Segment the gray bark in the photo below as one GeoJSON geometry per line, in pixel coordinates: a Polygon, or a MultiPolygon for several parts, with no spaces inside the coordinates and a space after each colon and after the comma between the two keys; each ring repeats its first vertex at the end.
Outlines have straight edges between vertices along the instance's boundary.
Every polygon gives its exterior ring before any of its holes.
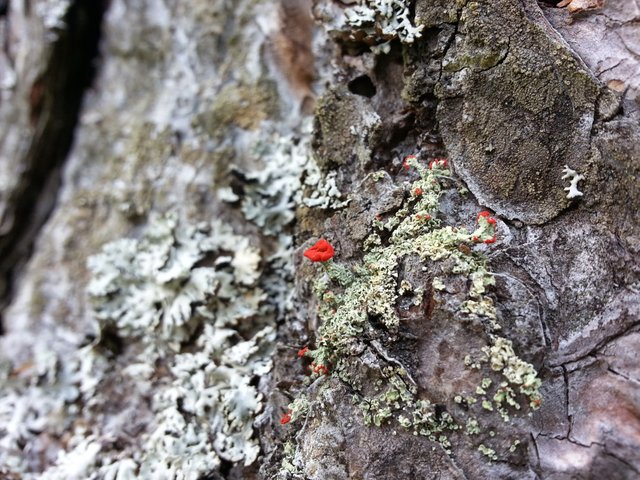
{"type": "Polygon", "coordinates": [[[625,0],[573,0],[561,8],[534,0],[414,1],[407,11],[411,24],[384,31],[390,20],[380,13],[370,22],[346,21],[345,10],[375,3],[322,0],[161,0],[96,2],[31,0],[9,2],[0,19],[0,296],[2,327],[0,366],[0,476],[7,479],[256,478],[636,479],[640,474],[639,324],[640,92],[640,5],[625,0]],[[302,256],[321,237],[336,247],[332,265],[324,269],[302,256]],[[484,209],[497,219],[494,244],[470,239],[484,209]],[[436,200],[423,227],[411,221],[431,194],[436,200]],[[518,379],[536,369],[541,398],[518,379]],[[434,163],[445,156],[449,172],[432,184],[434,163]],[[575,197],[562,169],[581,175],[575,197]],[[322,358],[328,371],[313,371],[322,358]],[[411,398],[388,400],[397,391],[411,398]],[[423,27],[413,41],[412,27],[423,27]]]}

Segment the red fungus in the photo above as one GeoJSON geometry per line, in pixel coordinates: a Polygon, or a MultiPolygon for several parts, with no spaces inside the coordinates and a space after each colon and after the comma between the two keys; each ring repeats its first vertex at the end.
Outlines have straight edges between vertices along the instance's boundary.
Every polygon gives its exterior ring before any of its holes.
{"type": "Polygon", "coordinates": [[[291,420],[291,410],[288,410],[287,413],[283,414],[280,420],[280,424],[283,425],[289,423],[291,420]]]}
{"type": "Polygon", "coordinates": [[[405,157],[403,162],[403,166],[405,170],[409,170],[410,169],[410,165],[408,164],[408,160],[411,159],[416,159],[416,156],[414,155],[409,155],[405,157]]]}
{"type": "Polygon", "coordinates": [[[491,215],[489,211],[483,211],[479,213],[477,217],[477,221],[479,221],[481,217],[490,217],[490,215],[491,215]]]}
{"type": "Polygon", "coordinates": [[[321,239],[311,247],[304,252],[304,256],[311,260],[313,262],[325,262],[329,260],[333,257],[334,253],[334,249],[325,239],[321,239]]]}
{"type": "Polygon", "coordinates": [[[428,167],[429,169],[438,168],[446,168],[447,166],[447,159],[443,158],[435,158],[435,159],[430,162],[429,161],[428,167]]]}

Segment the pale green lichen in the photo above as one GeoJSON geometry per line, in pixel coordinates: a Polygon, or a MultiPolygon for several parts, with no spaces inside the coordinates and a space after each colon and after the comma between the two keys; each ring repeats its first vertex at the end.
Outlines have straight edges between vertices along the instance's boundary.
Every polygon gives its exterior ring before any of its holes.
{"type": "Polygon", "coordinates": [[[252,288],[258,277],[259,252],[244,238],[233,235],[230,228],[220,223],[191,226],[179,225],[176,214],[153,219],[146,233],[141,239],[120,239],[105,245],[101,253],[89,258],[88,266],[93,276],[88,288],[96,317],[105,325],[113,325],[123,336],[140,338],[145,342],[160,342],[177,351],[183,341],[190,337],[203,319],[212,319],[212,312],[220,309],[224,317],[220,325],[234,325],[241,319],[257,311],[265,294],[259,289],[252,288]],[[197,265],[208,256],[215,258],[215,268],[197,265]],[[235,304],[234,309],[220,308],[231,299],[235,304]]]}
{"type": "Polygon", "coordinates": [[[378,171],[371,174],[374,182],[378,182],[382,180],[387,175],[385,171],[381,170],[383,171],[378,171]]]}
{"type": "Polygon", "coordinates": [[[469,435],[476,435],[480,433],[481,431],[478,421],[475,419],[469,418],[466,423],[465,430],[465,432],[469,435]]]}
{"type": "MultiPolygon", "coordinates": [[[[497,310],[488,294],[488,287],[495,285],[495,278],[489,271],[484,257],[459,246],[480,243],[496,242],[496,221],[485,212],[478,216],[476,231],[470,232],[465,229],[442,225],[437,215],[443,187],[442,180],[450,177],[445,161],[437,160],[425,167],[412,156],[405,161],[405,167],[415,169],[419,176],[408,188],[408,200],[395,214],[384,220],[377,216],[372,223],[374,231],[364,243],[367,250],[362,264],[347,269],[331,262],[324,266],[324,273],[314,283],[314,291],[319,299],[318,313],[321,323],[317,347],[307,353],[317,365],[331,366],[331,374],[345,382],[355,391],[354,401],[362,411],[365,424],[378,426],[395,421],[404,428],[442,444],[448,450],[450,446],[446,432],[461,428],[449,413],[436,414],[434,405],[424,398],[417,399],[417,387],[400,363],[388,354],[376,340],[369,342],[373,352],[362,345],[361,338],[372,334],[370,319],[375,319],[391,333],[400,325],[395,306],[399,297],[411,293],[415,294],[414,304],[421,303],[424,287],[416,287],[406,280],[398,281],[398,267],[402,259],[409,256],[416,256],[424,262],[448,261],[448,273],[463,275],[469,280],[468,299],[461,304],[459,313],[478,318],[485,326],[490,345],[485,353],[497,357],[491,361],[491,370],[500,370],[510,382],[517,384],[522,379],[505,365],[513,365],[516,371],[527,377],[527,384],[532,390],[519,389],[521,394],[532,395],[540,382],[529,385],[532,376],[537,379],[534,368],[525,361],[512,359],[503,339],[495,334],[501,327],[497,321],[497,310]],[[363,374],[353,374],[364,367],[379,378],[373,383],[376,394],[369,393],[370,387],[362,384],[363,374]],[[383,243],[380,232],[384,231],[388,240],[383,243]]],[[[506,406],[517,408],[509,389],[500,384],[501,390],[495,392],[499,413],[504,417],[506,406]]],[[[486,376],[477,388],[483,409],[493,412],[494,406],[487,396],[494,381],[486,376]]],[[[469,354],[464,361],[470,368],[481,369],[490,358],[473,359],[469,354]]],[[[478,421],[474,419],[466,428],[470,434],[480,433],[478,421]]],[[[435,290],[445,292],[444,282],[437,276],[434,281],[435,290]]],[[[474,397],[467,395],[464,400],[470,405],[477,401],[474,397]]],[[[327,373],[312,373],[311,381],[327,373]]]]}
{"type": "Polygon", "coordinates": [[[498,458],[496,453],[495,450],[488,447],[481,443],[478,447],[478,451],[480,451],[480,452],[491,460],[496,461],[498,458]]]}
{"type": "Polygon", "coordinates": [[[286,441],[283,448],[283,458],[281,462],[281,468],[277,475],[276,473],[276,478],[305,478],[301,460],[298,458],[300,455],[295,444],[290,441],[286,441]]]}
{"type": "Polygon", "coordinates": [[[268,373],[271,367],[271,350],[276,334],[268,320],[246,339],[248,323],[255,316],[270,317],[262,304],[267,296],[258,286],[260,254],[246,238],[235,235],[228,226],[220,223],[189,225],[180,224],[175,214],[153,219],[142,238],[118,240],[106,245],[101,253],[90,258],[88,264],[94,276],[88,287],[97,317],[104,327],[113,326],[120,335],[146,346],[138,359],[140,363],[150,365],[150,369],[135,370],[143,376],[153,372],[156,359],[161,358],[168,364],[171,380],[155,386],[152,404],[156,426],[145,442],[143,455],[135,459],[144,478],[194,478],[218,467],[221,459],[250,465],[258,455],[259,447],[253,435],[253,421],[262,408],[262,396],[253,384],[253,379],[268,373]]]}
{"type": "Polygon", "coordinates": [[[538,408],[541,397],[539,391],[541,382],[534,367],[517,356],[513,349],[512,342],[505,338],[494,336],[492,345],[487,347],[483,348],[492,369],[501,372],[508,382],[518,386],[520,392],[528,397],[532,408],[538,408]]]}
{"type": "Polygon", "coordinates": [[[432,282],[432,286],[435,290],[439,290],[440,291],[445,290],[446,287],[442,280],[438,277],[435,277],[432,282]]]}
{"type": "MultiPolygon", "coordinates": [[[[0,393],[0,464],[6,473],[10,472],[28,480],[32,467],[24,462],[24,445],[32,445],[42,450],[44,446],[39,440],[41,434],[62,437],[66,431],[76,433],[71,419],[80,414],[79,406],[84,399],[92,396],[106,368],[106,361],[94,352],[92,346],[81,347],[63,360],[47,343],[39,342],[33,346],[33,360],[23,365],[13,366],[3,360],[0,370],[0,382],[2,386],[0,393]]],[[[68,451],[59,450],[57,465],[45,471],[40,477],[49,480],[86,479],[97,455],[95,438],[89,436],[83,427],[79,427],[77,436],[73,435],[69,442],[68,451]]]]}
{"type": "Polygon", "coordinates": [[[311,150],[310,144],[312,125],[311,119],[307,119],[301,124],[300,135],[283,136],[275,134],[256,142],[252,150],[256,160],[264,167],[246,172],[242,170],[241,175],[246,179],[242,198],[226,190],[222,191],[223,196],[230,202],[241,200],[241,207],[246,219],[258,225],[263,233],[280,237],[287,247],[291,247],[291,236],[282,234],[284,228],[294,220],[296,207],[303,205],[311,208],[336,209],[345,207],[350,201],[338,189],[335,171],[324,175],[320,170],[311,150]]]}

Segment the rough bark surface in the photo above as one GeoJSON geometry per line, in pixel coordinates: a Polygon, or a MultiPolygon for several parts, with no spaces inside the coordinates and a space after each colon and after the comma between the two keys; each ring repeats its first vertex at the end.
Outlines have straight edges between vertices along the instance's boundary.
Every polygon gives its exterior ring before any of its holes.
{"type": "Polygon", "coordinates": [[[423,26],[420,37],[409,43],[400,33],[347,21],[348,9],[377,3],[322,0],[161,0],[92,2],[31,0],[0,3],[0,295],[2,311],[0,421],[0,475],[9,479],[139,478],[480,479],[632,479],[640,477],[640,262],[640,6],[637,1],[565,2],[564,8],[532,0],[419,0],[403,3],[413,25],[423,26]],[[401,247],[376,297],[393,299],[391,312],[363,310],[365,318],[342,351],[321,335],[335,295],[338,318],[352,280],[321,287],[317,280],[333,275],[301,255],[320,237],[335,246],[333,264],[365,279],[375,271],[366,256],[374,234],[382,247],[392,247],[406,217],[419,216],[418,167],[402,162],[410,154],[431,174],[430,162],[446,156],[448,173],[438,180],[441,191],[424,232],[454,227],[440,257],[401,247]],[[390,404],[389,414],[370,406],[396,377],[411,385],[411,404],[429,403],[430,431],[405,425],[409,407],[390,404]],[[536,368],[542,400],[525,396],[487,353],[504,339],[514,347],[511,361],[536,368]],[[475,230],[482,210],[495,211],[497,242],[474,243],[462,233],[475,230]],[[295,353],[307,344],[316,353],[330,342],[330,373],[309,375],[310,359],[295,353]],[[457,268],[467,258],[496,282],[478,287],[473,277],[457,268]],[[137,272],[151,263],[159,244],[168,252],[159,268],[137,272]],[[572,198],[565,166],[583,175],[572,198]],[[514,401],[503,406],[496,397],[512,388],[514,401]],[[484,299],[484,309],[470,307],[469,299],[484,299]]]}

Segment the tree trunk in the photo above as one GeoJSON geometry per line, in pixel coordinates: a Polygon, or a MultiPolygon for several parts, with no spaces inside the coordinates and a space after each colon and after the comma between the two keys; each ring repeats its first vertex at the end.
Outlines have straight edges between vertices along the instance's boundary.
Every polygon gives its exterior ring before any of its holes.
{"type": "Polygon", "coordinates": [[[640,345],[640,226],[640,4],[623,0],[567,0],[559,5],[531,0],[312,0],[146,0],[140,1],[0,0],[0,295],[2,342],[0,361],[0,477],[10,479],[167,479],[244,478],[357,479],[638,478],[640,474],[640,373],[635,352],[640,345]]]}

